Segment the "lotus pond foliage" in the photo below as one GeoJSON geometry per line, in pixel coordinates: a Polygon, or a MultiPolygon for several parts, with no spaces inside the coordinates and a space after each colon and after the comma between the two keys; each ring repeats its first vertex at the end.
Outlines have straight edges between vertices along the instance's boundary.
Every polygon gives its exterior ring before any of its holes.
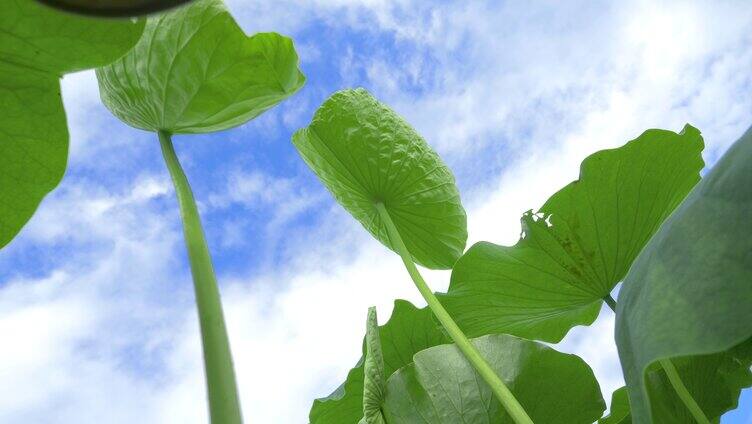
{"type": "MultiPolygon", "coordinates": [[[[363,366],[384,357],[380,352],[370,359],[374,337],[367,333],[364,357],[342,386],[329,396],[315,401],[309,418],[312,423],[352,423],[362,416],[364,422],[514,422],[599,423],[650,422],[662,423],[717,422],[723,413],[734,408],[741,388],[751,386],[747,342],[750,335],[749,321],[738,321],[729,352],[695,349],[696,357],[657,356],[643,366],[644,377],[614,393],[610,414],[603,416],[601,391],[577,391],[562,382],[546,396],[544,386],[567,367],[548,367],[541,357],[533,361],[540,373],[535,390],[539,395],[526,403],[524,385],[506,380],[501,387],[511,387],[506,397],[478,383],[482,376],[491,387],[496,383],[483,375],[483,364],[489,364],[497,376],[525,374],[519,354],[504,356],[527,343],[560,341],[573,326],[592,324],[605,303],[615,312],[623,309],[610,294],[622,281],[627,288],[633,261],[653,250],[654,235],[666,230],[663,223],[694,196],[704,164],[701,154],[704,144],[699,130],[687,124],[680,133],[651,129],[619,148],[598,152],[583,161],[579,179],[554,194],[539,210],[522,215],[523,236],[515,246],[507,247],[481,242],[468,249],[453,266],[449,293],[433,296],[412,262],[431,265],[419,243],[400,242],[421,235],[443,236],[442,231],[432,231],[433,226],[452,232],[460,216],[463,245],[465,216],[452,177],[441,162],[433,166],[419,162],[426,157],[438,158],[408,124],[360,88],[336,93],[320,107],[310,126],[292,136],[304,159],[338,201],[380,241],[399,254],[437,321],[452,341],[462,343],[469,336],[477,347],[473,350],[445,343],[413,353],[411,362],[394,371],[385,384],[369,381],[390,372],[363,373],[363,366]],[[422,182],[429,176],[437,181],[396,196],[389,189],[422,182]],[[388,179],[405,168],[415,169],[415,176],[391,185],[388,179]],[[407,224],[398,225],[391,217],[408,208],[416,208],[407,224]],[[628,396],[639,389],[638,402],[651,402],[651,409],[637,404],[634,413],[628,396]],[[379,415],[371,413],[378,398],[383,398],[379,415]],[[476,370],[466,374],[449,359],[476,370]],[[561,404],[571,405],[578,414],[568,416],[561,404]],[[432,363],[429,359],[441,345],[444,350],[432,363]],[[363,391],[362,379],[378,393],[363,391]],[[560,412],[547,417],[538,410],[560,412]],[[415,147],[403,147],[411,139],[415,147]]],[[[745,259],[751,249],[730,253],[722,249],[718,255],[729,253],[730,269],[714,271],[729,278],[711,278],[722,286],[708,285],[708,275],[678,273],[708,291],[722,290],[732,278],[740,288],[730,294],[737,309],[750,304],[749,285],[752,270],[745,259]]],[[[737,192],[720,198],[743,203],[747,195],[726,172],[723,180],[737,192]]],[[[734,216],[727,227],[748,228],[748,222],[734,216]]],[[[457,237],[445,238],[434,246],[446,250],[457,237]]],[[[382,345],[400,345],[387,334],[381,336],[382,345]]],[[[702,251],[707,247],[683,239],[683,245],[702,251]]],[[[577,388],[588,387],[586,372],[579,377],[577,388]]],[[[662,304],[644,298],[640,304],[651,307],[662,304]]],[[[396,305],[387,329],[402,311],[396,305]]],[[[683,317],[668,309],[678,327],[683,317]]],[[[726,230],[724,241],[740,237],[726,230]]],[[[744,208],[731,208],[727,212],[742,215],[744,208]]],[[[716,256],[712,263],[718,267],[725,261],[716,256]]],[[[699,294],[694,315],[704,299],[699,294]]],[[[673,291],[683,290],[675,278],[673,291]]],[[[721,313],[717,325],[729,315],[721,313]]],[[[671,334],[682,337],[679,327],[671,334]]]]}
{"type": "MultiPolygon", "coordinates": [[[[721,415],[737,406],[740,390],[752,386],[752,127],[709,170],[705,170],[701,132],[688,124],[679,132],[652,128],[617,148],[593,153],[582,162],[579,178],[555,192],[542,206],[522,214],[520,240],[512,247],[481,241],[467,249],[467,216],[451,169],[407,121],[363,88],[338,90],[319,107],[309,124],[290,137],[301,158],[336,200],[369,233],[400,258],[405,268],[405,284],[412,283],[428,305],[422,308],[397,298],[390,318],[379,327],[376,308],[367,310],[361,357],[334,393],[313,401],[309,416],[310,424],[512,423],[527,424],[719,423],[721,415]],[[562,341],[573,327],[591,325],[600,313],[615,313],[615,338],[626,384],[612,394],[608,413],[601,388],[590,366],[583,359],[548,345],[562,341]],[[418,267],[452,272],[447,293],[434,293],[418,267]]],[[[258,116],[296,94],[306,82],[293,40],[274,32],[246,35],[220,0],[170,1],[43,0],[48,4],[83,15],[60,12],[30,0],[6,0],[0,14],[0,106],[0,248],[10,243],[30,218],[43,198],[59,184],[67,164],[68,134],[58,79],[64,74],[95,67],[102,102],[122,123],[154,134],[175,187],[193,281],[201,332],[210,422],[214,424],[240,424],[243,419],[219,290],[196,202],[172,141],[174,135],[196,135],[232,129],[258,116]],[[128,19],[101,19],[86,15],[132,16],[128,19]]]]}

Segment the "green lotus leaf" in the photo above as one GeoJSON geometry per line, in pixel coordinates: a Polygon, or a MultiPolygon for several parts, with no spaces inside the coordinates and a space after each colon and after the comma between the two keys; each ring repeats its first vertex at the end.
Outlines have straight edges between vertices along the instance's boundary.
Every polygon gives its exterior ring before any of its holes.
{"type": "MultiPolygon", "coordinates": [[[[434,320],[431,311],[427,308],[419,309],[405,300],[396,300],[391,318],[385,325],[378,327],[378,333],[374,332],[373,323],[369,324],[371,336],[375,333],[379,335],[383,361],[383,376],[389,376],[398,369],[410,363],[414,354],[426,348],[450,342],[434,320]]],[[[337,390],[327,397],[315,400],[309,415],[310,424],[357,424],[364,416],[364,388],[365,376],[364,369],[368,351],[368,335],[364,341],[363,357],[349,373],[346,380],[337,390]]],[[[375,343],[374,338],[370,336],[371,344],[375,343]]]]}
{"type": "MultiPolygon", "coordinates": [[[[536,424],[566,424],[573,423],[590,424],[602,416],[605,406],[598,383],[589,366],[577,356],[559,352],[542,344],[506,335],[490,335],[472,339],[473,343],[513,393],[536,424]]],[[[383,410],[388,423],[426,423],[436,424],[477,423],[490,424],[513,423],[511,418],[455,345],[441,345],[424,350],[414,355],[413,362],[396,372],[388,379],[383,410]]]]}
{"type": "Polygon", "coordinates": [[[310,125],[294,133],[293,142],[305,161],[313,170],[339,203],[359,221],[375,238],[394,251],[387,230],[375,207],[380,202],[384,205],[415,262],[429,268],[440,269],[451,268],[464,249],[467,237],[466,217],[453,176],[438,156],[418,134],[402,118],[363,89],[335,92],[316,112],[310,125]]]}
{"type": "Polygon", "coordinates": [[[687,389],[710,420],[736,406],[740,388],[752,385],[749,367],[752,362],[752,271],[752,223],[749,212],[752,208],[752,128],[731,147],[661,228],[635,261],[619,294],[616,323],[616,340],[630,396],[632,412],[637,422],[679,422],[665,420],[673,413],[687,410],[680,405],[668,411],[664,398],[674,392],[653,390],[648,383],[656,379],[656,361],[671,357],[687,389]]]}
{"type": "Polygon", "coordinates": [[[386,376],[384,373],[384,363],[377,319],[376,308],[370,307],[368,313],[366,337],[366,350],[364,366],[363,419],[364,424],[386,424],[381,408],[385,394],[386,376]]]}
{"type": "Polygon", "coordinates": [[[19,67],[18,72],[28,68],[48,73],[57,79],[64,74],[105,65],[122,56],[137,42],[144,29],[144,20],[104,20],[77,16],[58,12],[28,0],[3,0],[3,9],[0,15],[0,61],[19,67]]]}
{"type": "Polygon", "coordinates": [[[131,126],[151,131],[162,130],[172,134],[213,132],[237,126],[257,116],[296,92],[303,86],[306,77],[297,69],[298,57],[291,39],[275,33],[261,33],[248,37],[236,23],[222,2],[218,0],[199,0],[188,5],[163,14],[148,18],[143,37],[129,53],[116,62],[97,70],[101,97],[105,105],[120,119],[131,126]]]}
{"type": "Polygon", "coordinates": [[[483,242],[474,245],[457,263],[453,270],[448,295],[442,296],[442,302],[468,336],[496,333],[504,333],[557,343],[573,326],[591,324],[598,315],[603,300],[624,277],[633,261],[646,243],[697,182],[703,165],[701,154],[703,143],[699,130],[687,125],[680,134],[662,130],[649,130],[620,148],[598,152],[585,159],[580,169],[580,178],[553,195],[537,213],[528,212],[522,218],[523,236],[516,245],[509,247],[483,242]]]}
{"type": "Polygon", "coordinates": [[[612,400],[610,406],[610,411],[608,415],[598,420],[598,424],[632,424],[627,387],[621,387],[612,394],[612,400]]]}
{"type": "Polygon", "coordinates": [[[4,0],[0,20],[0,116],[0,248],[8,244],[31,217],[44,197],[58,185],[64,174],[67,162],[68,134],[64,109],[61,99],[59,80],[63,74],[103,65],[117,59],[136,43],[144,27],[143,21],[106,21],[64,14],[27,0],[4,0]]]}
{"type": "Polygon", "coordinates": [[[146,14],[156,12],[188,2],[189,0],[37,0],[43,3],[66,11],[88,15],[103,16],[113,16],[126,17],[146,14]]]}

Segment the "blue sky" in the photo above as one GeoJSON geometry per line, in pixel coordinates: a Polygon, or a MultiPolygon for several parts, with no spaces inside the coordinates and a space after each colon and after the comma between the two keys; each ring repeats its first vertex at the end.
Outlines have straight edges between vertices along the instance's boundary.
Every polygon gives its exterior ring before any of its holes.
{"type": "MultiPolygon", "coordinates": [[[[274,30],[294,37],[309,82],[299,94],[245,126],[217,134],[176,137],[175,144],[197,197],[222,290],[247,422],[280,423],[305,422],[311,401],[332,391],[358,359],[367,306],[377,305],[381,322],[387,320],[395,297],[422,304],[396,257],[375,241],[334,203],[291,146],[290,134],[308,123],[316,107],[335,90],[362,85],[402,114],[437,149],[455,173],[469,217],[470,241],[515,242],[521,213],[542,204],[548,196],[576,177],[580,161],[593,151],[620,145],[651,127],[680,130],[686,121],[701,129],[707,144],[705,159],[711,164],[752,122],[752,10],[743,2],[569,2],[466,2],[406,0],[284,0],[275,2],[234,0],[228,4],[247,33],[274,30]]],[[[6,340],[0,354],[0,423],[206,423],[199,338],[177,207],[155,136],[120,124],[100,103],[92,72],[67,76],[62,85],[71,131],[70,165],[64,180],[14,242],[0,252],[0,330],[6,340]]],[[[575,329],[559,348],[582,355],[596,371],[606,398],[623,383],[613,341],[613,317],[606,309],[593,327],[575,329]]],[[[752,394],[747,390],[739,410],[723,422],[752,424],[752,394]]],[[[426,272],[430,284],[439,291],[447,286],[448,272],[426,272]]]]}

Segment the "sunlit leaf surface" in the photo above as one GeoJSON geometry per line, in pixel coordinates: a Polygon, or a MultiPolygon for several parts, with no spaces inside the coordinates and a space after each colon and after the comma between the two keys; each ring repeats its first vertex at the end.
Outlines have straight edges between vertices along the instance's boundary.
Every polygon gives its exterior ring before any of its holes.
{"type": "Polygon", "coordinates": [[[393,250],[386,228],[374,205],[383,203],[415,262],[430,268],[446,269],[451,267],[463,252],[467,238],[466,217],[452,173],[417,132],[396,113],[378,101],[363,89],[336,92],[318,109],[310,125],[294,134],[293,141],[301,155],[341,205],[357,219],[376,238],[393,250]]]}
{"type": "Polygon", "coordinates": [[[298,57],[291,39],[275,33],[260,33],[249,37],[242,31],[220,0],[197,0],[190,5],[148,18],[143,36],[133,50],[116,62],[97,70],[101,97],[106,106],[121,120],[132,126],[151,131],[163,130],[173,134],[213,132],[237,126],[257,116],[293,94],[303,86],[305,78],[298,68],[298,57]]]}
{"type": "Polygon", "coordinates": [[[523,236],[516,245],[509,247],[483,242],[474,245],[457,263],[453,270],[448,295],[442,297],[442,301],[461,327],[471,336],[495,333],[507,333],[538,340],[558,342],[573,326],[592,323],[599,313],[603,299],[623,279],[634,259],[653,234],[699,180],[699,171],[704,165],[700,154],[704,144],[698,130],[687,125],[680,134],[662,130],[649,130],[620,148],[598,152],[585,159],[581,167],[579,180],[571,183],[553,195],[537,213],[528,212],[522,218],[523,236]]]}

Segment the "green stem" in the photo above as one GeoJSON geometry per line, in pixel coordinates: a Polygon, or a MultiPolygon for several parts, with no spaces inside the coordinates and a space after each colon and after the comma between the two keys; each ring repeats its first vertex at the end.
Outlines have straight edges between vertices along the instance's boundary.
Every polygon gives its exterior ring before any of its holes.
{"type": "MultiPolygon", "coordinates": [[[[702,410],[690,393],[678,374],[678,372],[670,359],[665,358],[658,361],[663,368],[668,378],[670,383],[679,397],[696,421],[700,424],[710,424],[709,420],[704,414],[702,410]]],[[[616,302],[610,294],[603,298],[604,300],[613,311],[616,312],[616,302]]]]}
{"type": "Polygon", "coordinates": [[[663,367],[670,382],[679,397],[680,398],[696,421],[701,424],[709,424],[710,422],[694,399],[681,379],[674,365],[668,358],[658,360],[660,364],[663,367]]]}
{"type": "Polygon", "coordinates": [[[210,255],[204,235],[197,207],[189,184],[175,153],[170,134],[160,130],[158,134],[163,155],[172,179],[178,199],[193,280],[203,345],[204,365],[208,395],[211,424],[241,424],[242,420],[230,347],[223,315],[220,297],[210,255]]]}
{"type": "Polygon", "coordinates": [[[434,314],[464,355],[480,375],[487,382],[498,399],[517,424],[532,424],[533,422],[513,394],[471,343],[447,312],[433,293],[418,271],[399,233],[383,203],[378,202],[376,206],[379,214],[386,226],[390,239],[396,248],[414,283],[434,314]]]}

